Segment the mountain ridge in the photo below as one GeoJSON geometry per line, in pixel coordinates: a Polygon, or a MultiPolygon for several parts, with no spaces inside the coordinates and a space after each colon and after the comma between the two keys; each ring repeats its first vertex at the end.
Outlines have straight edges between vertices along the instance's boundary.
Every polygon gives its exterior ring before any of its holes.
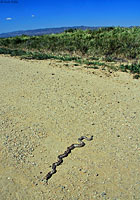
{"type": "Polygon", "coordinates": [[[3,38],[12,37],[24,35],[33,36],[38,36],[48,34],[52,34],[61,33],[65,31],[65,30],[72,29],[77,29],[86,30],[88,29],[92,30],[96,30],[104,26],[97,26],[93,27],[87,26],[73,26],[71,27],[64,27],[48,28],[44,28],[29,30],[23,30],[15,31],[11,32],[3,33],[0,34],[0,38],[3,38]]]}

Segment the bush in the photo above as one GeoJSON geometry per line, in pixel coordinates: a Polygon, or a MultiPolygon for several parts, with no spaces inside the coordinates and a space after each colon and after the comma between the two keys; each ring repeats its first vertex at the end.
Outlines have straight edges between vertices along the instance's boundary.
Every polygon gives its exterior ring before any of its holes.
{"type": "Polygon", "coordinates": [[[131,71],[129,72],[134,74],[136,74],[134,73],[140,74],[140,64],[133,64],[129,65],[122,65],[120,66],[120,70],[124,72],[127,72],[127,70],[131,71]]]}
{"type": "MultiPolygon", "coordinates": [[[[70,29],[60,34],[55,34],[39,36],[32,36],[32,37],[24,35],[10,38],[0,38],[0,48],[6,47],[10,49],[26,49],[35,51],[39,51],[59,54],[63,55],[65,53],[69,53],[74,55],[76,54],[80,56],[85,55],[95,57],[105,57],[106,61],[112,61],[112,57],[123,58],[129,58],[134,59],[140,57],[140,28],[138,27],[129,28],[111,27],[104,27],[106,28],[101,28],[97,30],[86,30],[86,31],[70,29]]],[[[44,55],[36,55],[39,59],[43,59],[44,55]]]]}
{"type": "Polygon", "coordinates": [[[133,79],[139,79],[140,77],[140,75],[138,74],[137,74],[133,76],[133,79]]]}

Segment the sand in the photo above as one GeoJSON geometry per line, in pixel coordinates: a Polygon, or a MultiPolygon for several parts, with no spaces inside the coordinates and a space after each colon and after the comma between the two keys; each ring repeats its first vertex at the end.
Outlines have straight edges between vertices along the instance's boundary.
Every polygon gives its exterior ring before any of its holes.
{"type": "Polygon", "coordinates": [[[140,93],[140,80],[133,79],[132,75],[122,72],[109,72],[98,69],[86,69],[82,66],[75,66],[71,63],[62,62],[54,60],[40,61],[31,60],[29,61],[13,57],[1,55],[0,58],[0,200],[86,200],[102,199],[119,200],[140,200],[140,93]],[[63,163],[57,167],[57,171],[46,184],[41,180],[51,169],[51,164],[57,161],[57,156],[62,153],[82,135],[88,136],[93,135],[93,141],[85,141],[86,146],[74,149],[69,156],[65,158],[63,163]]]}

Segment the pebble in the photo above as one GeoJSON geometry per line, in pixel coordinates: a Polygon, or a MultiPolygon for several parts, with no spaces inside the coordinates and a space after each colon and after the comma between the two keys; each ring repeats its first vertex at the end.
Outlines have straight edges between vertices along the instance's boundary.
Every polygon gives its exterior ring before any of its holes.
{"type": "Polygon", "coordinates": [[[120,135],[117,135],[117,137],[120,137],[120,135]]]}
{"type": "Polygon", "coordinates": [[[17,162],[17,164],[24,163],[31,165],[29,164],[36,165],[36,163],[32,162],[29,163],[28,160],[29,157],[34,157],[34,155],[32,154],[36,148],[37,147],[38,147],[42,138],[42,137],[46,137],[46,132],[41,126],[40,128],[40,124],[32,124],[31,126],[19,127],[19,130],[16,126],[16,120],[10,121],[6,119],[1,123],[2,127],[5,126],[7,127],[7,132],[12,132],[12,134],[8,135],[8,134],[5,136],[3,135],[2,141],[7,150],[8,154],[9,152],[17,162]],[[38,134],[38,133],[42,133],[39,136],[38,138],[38,134]],[[37,140],[34,139],[36,139],[37,137],[37,140]]]}
{"type": "Polygon", "coordinates": [[[96,174],[96,176],[99,176],[99,174],[96,174]]]}
{"type": "Polygon", "coordinates": [[[61,190],[67,189],[65,188],[67,187],[63,186],[60,185],[61,190]]]}
{"type": "Polygon", "coordinates": [[[101,195],[102,197],[106,196],[106,192],[102,192],[101,195]]]}

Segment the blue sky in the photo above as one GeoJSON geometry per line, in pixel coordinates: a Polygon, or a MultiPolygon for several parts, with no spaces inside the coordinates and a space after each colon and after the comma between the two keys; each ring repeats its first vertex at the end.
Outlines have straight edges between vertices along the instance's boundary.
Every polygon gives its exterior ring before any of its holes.
{"type": "Polygon", "coordinates": [[[78,26],[82,25],[89,26],[132,26],[130,25],[136,26],[140,25],[140,0],[17,0],[19,3],[0,3],[0,33],[9,32],[19,30],[25,30],[41,28],[47,28],[69,26],[78,26]]]}

